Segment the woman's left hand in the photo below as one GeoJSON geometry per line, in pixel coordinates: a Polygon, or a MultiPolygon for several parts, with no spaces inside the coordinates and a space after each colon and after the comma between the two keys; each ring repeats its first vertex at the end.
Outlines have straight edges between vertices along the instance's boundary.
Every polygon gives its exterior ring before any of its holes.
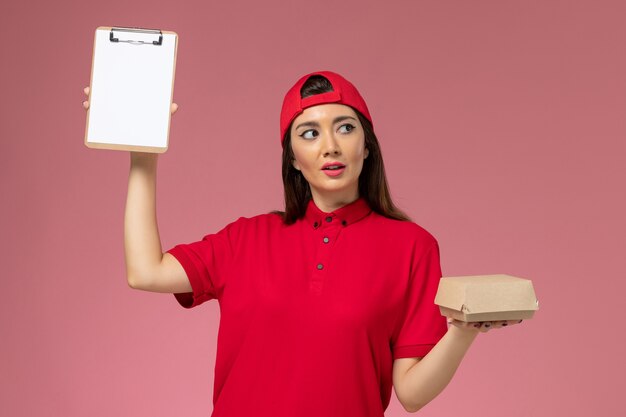
{"type": "Polygon", "coordinates": [[[453,325],[459,328],[467,331],[472,330],[477,330],[483,333],[485,333],[492,329],[498,329],[504,327],[509,327],[513,325],[521,323],[523,320],[494,321],[478,322],[465,322],[457,320],[452,318],[448,318],[448,324],[453,325]]]}

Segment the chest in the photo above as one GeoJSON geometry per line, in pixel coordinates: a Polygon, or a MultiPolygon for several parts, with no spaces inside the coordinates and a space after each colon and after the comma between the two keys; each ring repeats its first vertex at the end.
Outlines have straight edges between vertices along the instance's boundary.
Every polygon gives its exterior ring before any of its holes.
{"type": "Polygon", "coordinates": [[[256,244],[242,246],[237,252],[227,280],[228,284],[221,301],[222,313],[242,316],[255,315],[259,318],[270,317],[278,326],[281,321],[328,325],[332,323],[334,329],[349,331],[364,329],[369,332],[375,329],[389,329],[402,306],[410,274],[411,250],[392,235],[363,233],[336,225],[296,234],[269,234],[255,237],[256,244]]]}

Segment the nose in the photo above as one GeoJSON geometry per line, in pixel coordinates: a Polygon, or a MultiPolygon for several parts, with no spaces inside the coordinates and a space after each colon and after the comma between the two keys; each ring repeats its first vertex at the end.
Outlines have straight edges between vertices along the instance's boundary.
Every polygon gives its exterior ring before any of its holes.
{"type": "Polygon", "coordinates": [[[322,136],[324,136],[322,143],[322,148],[324,156],[327,156],[331,154],[335,155],[339,155],[341,152],[338,141],[332,131],[322,136]]]}

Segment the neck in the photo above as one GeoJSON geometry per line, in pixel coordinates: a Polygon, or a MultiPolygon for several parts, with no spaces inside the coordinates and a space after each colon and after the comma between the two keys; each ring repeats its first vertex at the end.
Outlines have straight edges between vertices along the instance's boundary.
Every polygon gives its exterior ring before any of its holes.
{"type": "Polygon", "coordinates": [[[324,212],[329,213],[338,209],[355,201],[359,198],[358,188],[355,192],[347,193],[340,193],[334,192],[325,194],[316,192],[315,190],[311,190],[312,198],[317,207],[324,212]]]}

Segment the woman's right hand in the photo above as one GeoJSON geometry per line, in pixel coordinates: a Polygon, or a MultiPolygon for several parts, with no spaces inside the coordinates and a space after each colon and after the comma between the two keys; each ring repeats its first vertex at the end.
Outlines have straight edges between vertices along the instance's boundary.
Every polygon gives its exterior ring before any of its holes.
{"type": "MultiPolygon", "coordinates": [[[[88,86],[84,88],[84,92],[87,96],[88,97],[87,100],[83,101],[83,107],[87,110],[89,107],[89,97],[90,87],[88,86]]],[[[171,114],[173,114],[177,111],[178,107],[178,105],[176,103],[172,103],[170,108],[171,114]]]]}

